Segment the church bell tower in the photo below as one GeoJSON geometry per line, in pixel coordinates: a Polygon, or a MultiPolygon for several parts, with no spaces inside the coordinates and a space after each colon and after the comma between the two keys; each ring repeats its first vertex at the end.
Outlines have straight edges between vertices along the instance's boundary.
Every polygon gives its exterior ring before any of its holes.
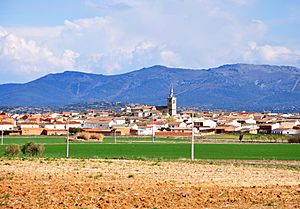
{"type": "Polygon", "coordinates": [[[170,91],[169,95],[167,99],[167,103],[169,115],[172,116],[176,115],[176,97],[174,97],[174,93],[173,86],[171,83],[170,91]]]}

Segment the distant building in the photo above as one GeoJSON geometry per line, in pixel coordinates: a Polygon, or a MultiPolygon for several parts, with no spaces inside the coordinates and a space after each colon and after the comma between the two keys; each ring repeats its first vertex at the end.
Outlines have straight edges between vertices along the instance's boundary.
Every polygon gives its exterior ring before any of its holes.
{"type": "Polygon", "coordinates": [[[156,109],[162,113],[163,114],[169,114],[171,116],[175,116],[177,114],[177,110],[176,97],[174,96],[174,92],[173,85],[171,85],[170,91],[169,95],[167,99],[167,106],[156,106],[156,109]]]}
{"type": "Polygon", "coordinates": [[[14,122],[1,122],[0,120],[0,131],[9,130],[13,130],[14,128],[14,122]]]}
{"type": "Polygon", "coordinates": [[[113,124],[117,124],[113,121],[113,118],[105,118],[100,117],[96,118],[89,118],[84,122],[83,127],[84,128],[90,128],[105,129],[109,129],[111,128],[113,124]]]}
{"type": "Polygon", "coordinates": [[[167,102],[169,114],[171,116],[175,116],[177,113],[176,101],[176,97],[174,95],[173,85],[171,85],[169,97],[167,98],[167,102]]]}

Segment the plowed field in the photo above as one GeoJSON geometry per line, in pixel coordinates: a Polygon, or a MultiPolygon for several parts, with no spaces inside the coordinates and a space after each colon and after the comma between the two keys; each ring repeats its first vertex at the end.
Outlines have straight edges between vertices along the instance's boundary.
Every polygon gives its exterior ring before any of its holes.
{"type": "Polygon", "coordinates": [[[34,159],[16,160],[0,159],[0,208],[196,208],[300,208],[300,173],[298,161],[290,162],[290,166],[272,166],[268,165],[281,162],[268,162],[263,165],[249,165],[244,160],[238,163],[229,161],[197,161],[193,163],[186,161],[165,161],[161,162],[149,161],[119,160],[87,160],[73,159],[67,160],[53,159],[34,159]]]}

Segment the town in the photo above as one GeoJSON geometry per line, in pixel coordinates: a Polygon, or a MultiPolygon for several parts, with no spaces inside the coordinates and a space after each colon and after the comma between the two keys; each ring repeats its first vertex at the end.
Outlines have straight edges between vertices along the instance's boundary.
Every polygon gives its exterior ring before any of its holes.
{"type": "Polygon", "coordinates": [[[166,106],[158,106],[142,105],[131,107],[127,107],[118,112],[110,110],[89,110],[81,112],[71,112],[28,114],[11,114],[0,111],[0,131],[2,131],[2,135],[20,135],[24,136],[47,135],[67,135],[71,129],[82,132],[102,134],[106,136],[112,135],[125,136],[182,137],[189,137],[193,134],[196,136],[203,136],[217,134],[267,134],[290,135],[295,135],[300,133],[300,114],[294,114],[266,113],[244,112],[215,112],[183,111],[177,114],[177,103],[172,86],[171,86],[166,106]]]}

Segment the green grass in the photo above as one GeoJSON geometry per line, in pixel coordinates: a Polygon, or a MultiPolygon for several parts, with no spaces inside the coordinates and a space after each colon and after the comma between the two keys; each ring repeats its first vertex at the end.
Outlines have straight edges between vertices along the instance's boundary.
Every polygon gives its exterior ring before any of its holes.
{"type": "MultiPolygon", "coordinates": [[[[183,159],[181,158],[190,159],[190,144],[184,143],[179,144],[171,143],[122,143],[118,144],[72,143],[70,145],[70,158],[103,158],[134,159],[183,159]]],[[[233,159],[256,160],[300,160],[300,144],[195,144],[195,159],[233,159]]],[[[65,156],[66,144],[46,144],[44,157],[49,158],[64,158],[65,156]]],[[[5,145],[0,147],[0,156],[3,156],[5,145]]]]}
{"type": "MultiPolygon", "coordinates": [[[[119,137],[118,135],[117,140],[117,142],[127,142],[125,143],[132,142],[152,142],[152,137],[145,137],[141,138],[133,137],[119,137]]],[[[165,142],[171,143],[182,142],[189,142],[190,140],[191,139],[175,138],[159,138],[155,137],[154,140],[156,142],[164,143],[165,142]]],[[[107,137],[104,139],[104,143],[114,143],[114,137],[107,137]]]]}
{"type": "Polygon", "coordinates": [[[32,141],[38,143],[46,143],[44,144],[51,143],[65,143],[65,141],[63,137],[55,137],[57,138],[51,137],[26,137],[18,138],[14,137],[10,137],[8,138],[4,138],[4,144],[25,144],[27,142],[32,141]]]}
{"type": "MultiPolygon", "coordinates": [[[[65,137],[16,137],[8,137],[4,138],[4,144],[23,144],[29,141],[33,141],[37,143],[51,144],[64,143],[65,143],[65,137]]],[[[117,142],[119,143],[138,142],[152,142],[152,137],[143,138],[129,137],[122,137],[118,136],[117,138],[117,142]]],[[[155,138],[155,142],[158,142],[162,143],[166,142],[170,143],[174,142],[189,142],[189,139],[173,138],[155,138]]],[[[104,139],[104,143],[114,143],[114,137],[105,137],[104,139]]],[[[94,142],[88,142],[91,143],[96,143],[94,142]]]]}
{"type": "Polygon", "coordinates": [[[209,139],[237,139],[237,140],[239,139],[239,135],[229,134],[212,134],[214,135],[210,135],[202,136],[202,138],[209,139]]]}
{"type": "MultiPolygon", "coordinates": [[[[278,135],[272,134],[273,135],[259,134],[243,134],[243,140],[255,140],[263,140],[267,142],[271,140],[283,141],[287,141],[289,137],[289,136],[282,135],[278,135]]],[[[239,141],[239,135],[237,134],[215,134],[211,135],[205,135],[207,136],[195,137],[198,138],[211,139],[228,140],[228,139],[233,140],[239,141]]]]}

